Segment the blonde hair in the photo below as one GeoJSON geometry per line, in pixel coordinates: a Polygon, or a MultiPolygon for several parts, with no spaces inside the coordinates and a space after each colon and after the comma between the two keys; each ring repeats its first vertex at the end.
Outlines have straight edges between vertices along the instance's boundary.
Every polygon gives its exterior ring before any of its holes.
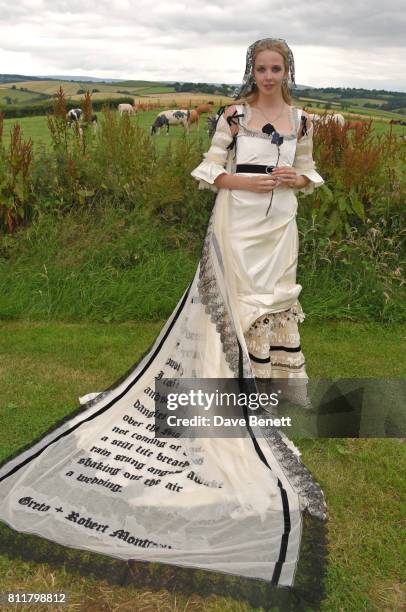
{"type": "MultiPolygon", "coordinates": [[[[285,72],[289,74],[289,69],[288,50],[283,42],[275,41],[267,41],[265,40],[257,45],[254,51],[253,58],[253,69],[254,69],[257,56],[259,52],[266,50],[270,50],[278,52],[282,56],[285,72]]],[[[245,102],[251,103],[256,101],[258,97],[258,89],[256,85],[253,85],[253,92],[234,101],[233,104],[239,104],[245,102]]],[[[282,81],[282,96],[285,102],[290,105],[292,104],[292,99],[289,90],[287,81],[282,81]]]]}

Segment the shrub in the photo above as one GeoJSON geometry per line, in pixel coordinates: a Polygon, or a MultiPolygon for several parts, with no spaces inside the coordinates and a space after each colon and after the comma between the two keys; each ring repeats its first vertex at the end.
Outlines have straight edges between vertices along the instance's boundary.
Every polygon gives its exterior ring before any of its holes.
{"type": "Polygon", "coordinates": [[[361,129],[350,131],[347,126],[341,127],[334,121],[316,124],[314,130],[314,157],[326,183],[305,201],[311,204],[302,207],[308,219],[312,218],[319,226],[324,235],[338,240],[350,234],[354,226],[362,232],[368,217],[373,222],[382,216],[387,219],[395,212],[403,211],[406,180],[403,170],[405,159],[405,146],[391,131],[377,136],[373,133],[372,119],[362,124],[361,129]]]}

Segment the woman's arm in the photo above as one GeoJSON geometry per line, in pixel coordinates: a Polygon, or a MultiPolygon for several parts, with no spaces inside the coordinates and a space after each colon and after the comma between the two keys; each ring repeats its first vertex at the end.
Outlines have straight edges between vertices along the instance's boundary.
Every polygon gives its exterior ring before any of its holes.
{"type": "Polygon", "coordinates": [[[231,148],[234,136],[226,119],[229,109],[224,112],[218,120],[215,132],[212,138],[210,148],[203,156],[203,161],[190,174],[199,181],[199,189],[210,189],[216,193],[221,186],[214,182],[221,175],[230,176],[225,169],[230,146],[231,148]]]}
{"type": "Polygon", "coordinates": [[[315,188],[321,186],[324,182],[323,178],[316,172],[316,165],[313,159],[313,124],[309,115],[303,110],[302,115],[306,118],[306,122],[302,121],[296,145],[296,149],[294,161],[292,166],[296,171],[297,175],[297,182],[294,188],[295,192],[301,192],[307,195],[311,194],[315,188]]]}

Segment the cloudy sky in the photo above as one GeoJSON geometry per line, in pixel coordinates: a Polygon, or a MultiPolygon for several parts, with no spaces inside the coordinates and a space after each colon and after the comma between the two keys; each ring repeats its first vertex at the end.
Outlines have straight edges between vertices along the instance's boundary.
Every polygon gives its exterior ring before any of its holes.
{"type": "Polygon", "coordinates": [[[185,2],[153,0],[100,0],[96,3],[73,0],[0,0],[0,73],[16,73],[34,75],[75,75],[118,78],[239,83],[244,72],[246,47],[257,39],[274,36],[286,40],[294,53],[297,83],[307,85],[360,87],[406,91],[406,7],[405,0],[317,0],[310,2],[294,0],[249,0],[245,1],[189,0],[185,2]]]}

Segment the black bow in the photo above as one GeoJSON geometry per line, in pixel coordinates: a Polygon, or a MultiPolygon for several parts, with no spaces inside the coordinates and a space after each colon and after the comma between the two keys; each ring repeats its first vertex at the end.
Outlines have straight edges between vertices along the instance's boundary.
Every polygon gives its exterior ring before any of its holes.
{"type": "MultiPolygon", "coordinates": [[[[226,117],[226,119],[231,129],[231,124],[239,125],[238,117],[244,117],[244,113],[238,114],[236,109],[233,114],[233,115],[226,117]]],[[[217,119],[215,125],[214,131],[216,130],[218,122],[221,116],[225,111],[226,107],[225,104],[218,109],[217,115],[217,119]]],[[[232,140],[227,147],[228,150],[232,150],[236,144],[236,134],[234,134],[232,140]]]]}
{"type": "MultiPolygon", "coordinates": [[[[226,118],[227,122],[231,128],[231,124],[239,124],[238,118],[240,117],[244,117],[244,113],[238,114],[236,109],[232,115],[226,118]]],[[[226,107],[225,104],[218,109],[217,114],[217,118],[215,126],[215,130],[217,128],[217,124],[221,116],[225,111],[226,107]]]]}
{"type": "Polygon", "coordinates": [[[236,109],[233,114],[233,115],[227,117],[226,119],[230,127],[231,127],[232,124],[239,125],[239,121],[238,118],[240,117],[244,117],[244,113],[238,114],[236,109]]]}

